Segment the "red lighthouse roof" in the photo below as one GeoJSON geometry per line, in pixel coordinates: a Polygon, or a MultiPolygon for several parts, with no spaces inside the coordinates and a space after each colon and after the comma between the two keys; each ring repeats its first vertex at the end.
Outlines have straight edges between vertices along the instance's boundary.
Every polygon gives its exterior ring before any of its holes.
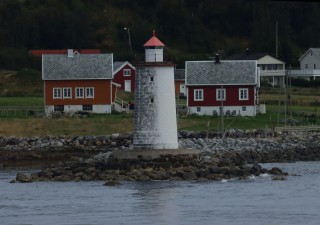
{"type": "Polygon", "coordinates": [[[153,35],[144,45],[144,47],[149,47],[162,46],[166,46],[156,37],[155,32],[156,31],[153,31],[153,35]]]}

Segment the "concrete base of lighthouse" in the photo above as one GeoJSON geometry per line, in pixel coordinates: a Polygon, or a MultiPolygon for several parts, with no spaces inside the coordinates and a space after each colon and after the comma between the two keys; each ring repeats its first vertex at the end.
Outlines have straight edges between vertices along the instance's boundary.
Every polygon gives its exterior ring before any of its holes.
{"type": "Polygon", "coordinates": [[[160,158],[161,156],[170,155],[175,155],[173,156],[182,155],[200,155],[200,150],[194,149],[149,149],[151,150],[143,149],[134,149],[130,150],[114,150],[112,154],[114,158],[119,159],[142,159],[151,160],[156,158],[160,158]]]}

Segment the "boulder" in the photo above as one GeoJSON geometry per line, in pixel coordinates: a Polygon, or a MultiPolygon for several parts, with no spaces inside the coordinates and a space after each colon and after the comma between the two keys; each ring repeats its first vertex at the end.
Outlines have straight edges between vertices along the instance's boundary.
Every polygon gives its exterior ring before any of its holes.
{"type": "Polygon", "coordinates": [[[22,183],[30,183],[34,181],[32,179],[31,176],[29,176],[23,173],[17,173],[16,177],[16,181],[22,183]]]}

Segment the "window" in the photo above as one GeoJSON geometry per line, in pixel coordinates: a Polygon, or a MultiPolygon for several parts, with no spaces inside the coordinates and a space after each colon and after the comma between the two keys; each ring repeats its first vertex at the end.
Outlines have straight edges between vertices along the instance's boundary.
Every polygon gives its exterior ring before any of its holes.
{"type": "Polygon", "coordinates": [[[82,111],[92,111],[93,109],[92,105],[82,105],[82,111]]]}
{"type": "Polygon", "coordinates": [[[152,97],[150,100],[151,103],[154,103],[154,99],[152,97]]]}
{"type": "Polygon", "coordinates": [[[64,105],[54,105],[54,111],[57,112],[63,112],[64,110],[64,105]]]}
{"type": "Polygon", "coordinates": [[[203,89],[195,89],[194,92],[194,101],[203,101],[203,89]]]}
{"type": "Polygon", "coordinates": [[[308,69],[308,64],[305,64],[305,69],[308,69]]]}
{"type": "Polygon", "coordinates": [[[201,107],[197,107],[196,111],[197,109],[197,112],[201,112],[201,107]]]}
{"type": "Polygon", "coordinates": [[[246,106],[243,106],[242,109],[242,111],[246,111],[246,106]]]}
{"type": "Polygon", "coordinates": [[[150,76],[150,82],[153,82],[154,81],[154,77],[152,76],[150,76]]]}
{"type": "Polygon", "coordinates": [[[63,88],[63,98],[66,99],[71,99],[72,98],[71,93],[72,89],[70,88],[63,88]]]}
{"type": "Polygon", "coordinates": [[[248,94],[248,88],[240,88],[239,91],[239,100],[248,100],[249,99],[248,94]]]}
{"type": "Polygon", "coordinates": [[[316,68],[316,64],[314,64],[314,71],[316,68]]]}
{"type": "Polygon", "coordinates": [[[61,99],[61,88],[53,88],[53,99],[61,99]]]}
{"type": "Polygon", "coordinates": [[[223,89],[216,89],[216,100],[219,101],[223,100],[224,102],[226,99],[226,91],[223,87],[223,89]]]}
{"type": "Polygon", "coordinates": [[[131,70],[129,69],[124,69],[123,72],[123,76],[131,76],[131,70]]]}
{"type": "Polygon", "coordinates": [[[75,90],[76,94],[75,92],[75,97],[78,98],[84,98],[84,88],[82,87],[77,87],[75,90]]]}
{"type": "Polygon", "coordinates": [[[92,87],[87,87],[86,90],[86,98],[94,98],[94,88],[92,87]]]}

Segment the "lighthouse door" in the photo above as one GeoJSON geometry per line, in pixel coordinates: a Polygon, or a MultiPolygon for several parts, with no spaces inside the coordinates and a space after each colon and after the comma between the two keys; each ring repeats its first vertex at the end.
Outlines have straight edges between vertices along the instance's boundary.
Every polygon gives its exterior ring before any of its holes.
{"type": "Polygon", "coordinates": [[[125,80],[125,91],[127,92],[131,92],[131,80],[125,80]]]}

